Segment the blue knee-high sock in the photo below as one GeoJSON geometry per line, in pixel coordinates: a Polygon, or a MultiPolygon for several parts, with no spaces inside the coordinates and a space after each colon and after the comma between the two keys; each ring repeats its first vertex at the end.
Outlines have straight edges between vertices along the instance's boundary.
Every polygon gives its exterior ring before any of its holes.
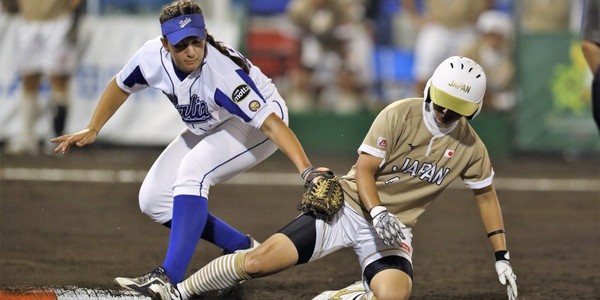
{"type": "MultiPolygon", "coordinates": [[[[251,241],[248,236],[238,231],[226,223],[210,213],[208,213],[208,218],[203,232],[201,238],[223,249],[227,253],[231,253],[241,249],[248,249],[251,245],[251,241]]],[[[171,220],[170,220],[162,224],[171,229],[171,220]]]]}
{"type": "Polygon", "coordinates": [[[238,231],[226,223],[210,213],[209,213],[205,229],[202,234],[202,238],[216,245],[224,250],[225,252],[232,253],[237,250],[249,248],[251,244],[250,239],[244,234],[238,231]]]}
{"type": "Polygon", "coordinates": [[[166,256],[162,266],[166,271],[168,277],[174,283],[178,283],[183,280],[188,266],[191,260],[203,231],[205,227],[208,215],[208,208],[207,199],[199,196],[185,195],[178,195],[174,197],[173,212],[169,244],[166,256]]]}

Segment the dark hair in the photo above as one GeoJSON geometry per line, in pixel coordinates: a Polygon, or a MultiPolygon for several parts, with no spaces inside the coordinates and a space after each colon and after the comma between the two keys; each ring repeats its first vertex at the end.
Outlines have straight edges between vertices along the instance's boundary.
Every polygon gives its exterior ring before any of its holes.
{"type": "MultiPolygon", "coordinates": [[[[191,14],[196,14],[203,15],[203,12],[199,4],[192,0],[180,0],[164,5],[161,9],[159,20],[161,24],[169,20],[182,15],[191,14]]],[[[224,55],[228,57],[248,74],[250,70],[250,65],[242,58],[238,56],[232,56],[228,49],[220,42],[216,41],[212,35],[207,34],[207,42],[217,49],[224,55]]]]}

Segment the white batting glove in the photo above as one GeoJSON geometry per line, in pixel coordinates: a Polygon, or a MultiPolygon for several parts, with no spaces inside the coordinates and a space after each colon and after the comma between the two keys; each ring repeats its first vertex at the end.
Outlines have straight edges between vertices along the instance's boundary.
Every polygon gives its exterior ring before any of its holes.
{"type": "Polygon", "coordinates": [[[516,281],[516,276],[513,271],[511,265],[509,261],[509,255],[508,251],[497,251],[496,256],[497,260],[495,264],[495,268],[497,272],[499,280],[502,285],[506,285],[508,298],[510,300],[517,300],[518,294],[517,286],[516,281]]]}
{"type": "Polygon", "coordinates": [[[402,240],[406,239],[401,229],[406,226],[394,215],[388,212],[386,208],[382,206],[376,206],[370,209],[370,213],[372,220],[373,225],[375,228],[378,235],[383,241],[386,246],[400,247],[402,240]]]}

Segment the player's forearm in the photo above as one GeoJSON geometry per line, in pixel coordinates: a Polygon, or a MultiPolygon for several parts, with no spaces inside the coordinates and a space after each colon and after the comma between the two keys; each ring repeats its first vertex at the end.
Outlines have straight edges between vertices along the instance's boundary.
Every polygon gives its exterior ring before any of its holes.
{"type": "Polygon", "coordinates": [[[356,165],[356,171],[355,178],[358,189],[359,196],[366,209],[369,210],[375,206],[381,205],[381,201],[378,192],[375,179],[375,174],[382,159],[363,153],[360,155],[356,165]]]}
{"type": "Polygon", "coordinates": [[[301,173],[306,169],[312,166],[305,152],[296,136],[290,128],[278,117],[274,114],[270,114],[263,123],[260,128],[263,133],[272,141],[276,144],[276,145],[294,164],[299,172],[301,173]]]}
{"type": "Polygon", "coordinates": [[[370,179],[368,176],[358,176],[358,172],[356,178],[358,188],[359,196],[365,208],[369,211],[376,206],[381,205],[381,201],[378,194],[377,189],[374,178],[371,175],[370,179]]]}
{"type": "Polygon", "coordinates": [[[504,224],[501,210],[495,190],[493,186],[491,186],[483,190],[475,193],[481,217],[484,227],[494,251],[507,250],[504,224]]]}
{"type": "Polygon", "coordinates": [[[97,134],[104,125],[114,114],[124,102],[125,102],[129,95],[119,88],[114,78],[108,83],[108,84],[101,97],[91,118],[87,128],[96,131],[97,134]]]}

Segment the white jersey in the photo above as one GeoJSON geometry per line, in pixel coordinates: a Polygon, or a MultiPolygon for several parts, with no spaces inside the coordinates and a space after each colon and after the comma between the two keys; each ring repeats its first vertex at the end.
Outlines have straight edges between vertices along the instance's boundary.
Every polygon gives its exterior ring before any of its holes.
{"type": "MultiPolygon", "coordinates": [[[[277,146],[259,129],[267,116],[274,112],[285,124],[289,122],[286,105],[271,80],[263,74],[259,68],[246,61],[250,68],[250,74],[245,73],[237,64],[210,44],[206,44],[205,57],[200,68],[189,74],[183,73],[176,68],[168,51],[163,47],[159,36],[145,43],[132,57],[116,77],[117,84],[124,92],[133,93],[151,87],[162,91],[171,102],[180,115],[187,128],[169,144],[152,166],[142,184],[139,200],[141,210],[157,222],[163,224],[172,218],[173,195],[197,195],[208,199],[210,187],[225,181],[265,160],[277,150],[277,146]]],[[[230,55],[246,59],[235,50],[228,47],[230,55]]]]}
{"type": "MultiPolygon", "coordinates": [[[[257,128],[261,126],[267,116],[273,113],[283,118],[285,105],[270,78],[264,75],[259,68],[248,63],[252,67],[248,75],[228,57],[207,42],[206,47],[206,55],[200,68],[188,75],[176,69],[169,53],[163,47],[159,36],[145,43],[133,56],[116,77],[116,81],[120,88],[126,92],[131,93],[137,92],[148,87],[159,89],[168,97],[179,113],[183,121],[192,132],[198,135],[207,133],[226,120],[235,117],[257,128]]],[[[242,57],[236,50],[229,48],[231,55],[242,57]]]]}

